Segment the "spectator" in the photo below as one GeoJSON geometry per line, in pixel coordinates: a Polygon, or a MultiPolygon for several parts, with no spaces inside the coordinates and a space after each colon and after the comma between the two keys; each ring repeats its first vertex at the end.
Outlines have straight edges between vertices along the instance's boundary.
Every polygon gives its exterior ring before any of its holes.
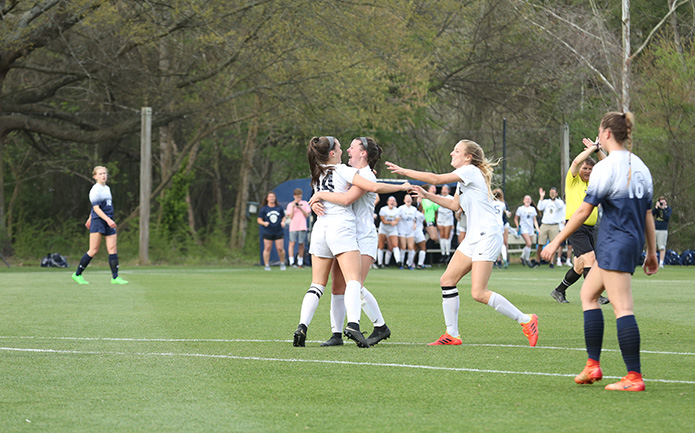
{"type": "MultiPolygon", "coordinates": [[[[538,210],[543,212],[539,233],[537,247],[537,256],[540,257],[542,247],[548,242],[552,241],[559,233],[561,229],[561,224],[564,223],[564,216],[565,204],[558,196],[557,189],[553,186],[549,191],[549,198],[544,200],[545,192],[544,188],[539,188],[539,197],[538,210]]],[[[561,255],[561,251],[557,252],[557,265],[562,267],[561,255]]],[[[550,259],[549,267],[554,268],[554,261],[550,259]]]]}
{"type": "Polygon", "coordinates": [[[290,266],[302,268],[307,236],[307,219],[311,212],[308,202],[302,200],[303,191],[298,187],[293,194],[294,200],[288,204],[286,211],[286,217],[289,223],[289,243],[288,247],[289,251],[288,257],[290,266]],[[295,265],[294,261],[295,243],[298,247],[297,264],[295,265]]]}
{"type": "Polygon", "coordinates": [[[656,242],[659,253],[659,264],[660,268],[664,268],[664,260],[668,234],[668,225],[672,212],[672,208],[668,205],[665,196],[660,196],[652,212],[654,217],[656,234],[656,242]]]}

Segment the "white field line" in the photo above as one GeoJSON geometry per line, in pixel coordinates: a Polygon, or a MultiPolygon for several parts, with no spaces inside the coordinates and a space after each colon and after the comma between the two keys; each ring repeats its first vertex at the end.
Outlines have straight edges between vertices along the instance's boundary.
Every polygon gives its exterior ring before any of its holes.
{"type": "MultiPolygon", "coordinates": [[[[128,338],[106,337],[67,337],[19,336],[0,336],[0,340],[57,340],[80,341],[104,341],[127,342],[183,342],[206,343],[289,343],[293,340],[267,339],[176,339],[154,338],[128,338]]],[[[519,348],[533,350],[554,350],[577,351],[585,351],[585,348],[578,348],[547,346],[537,346],[534,348],[524,345],[488,344],[481,343],[477,344],[469,344],[465,343],[461,346],[477,347],[519,348]]],[[[695,352],[675,352],[663,351],[641,350],[640,353],[645,354],[672,355],[695,356],[695,352]]],[[[424,345],[427,343],[407,342],[381,342],[380,345],[424,345]]],[[[603,348],[601,352],[619,352],[619,349],[607,349],[603,348]]],[[[320,343],[324,340],[307,340],[307,342],[316,343],[320,343]]]]}
{"type": "MultiPolygon", "coordinates": [[[[556,377],[574,377],[574,374],[549,373],[544,372],[512,371],[460,367],[445,367],[411,364],[380,363],[311,359],[281,358],[269,358],[249,356],[243,356],[216,354],[158,352],[136,352],[132,353],[111,351],[87,351],[19,348],[0,347],[0,351],[26,352],[52,354],[97,355],[126,356],[165,357],[183,357],[240,360],[246,361],[304,363],[346,365],[376,367],[385,367],[432,370],[499,374],[528,375],[556,377]]],[[[695,385],[695,381],[656,379],[644,379],[644,381],[665,383],[688,384],[695,385]]],[[[620,379],[620,376],[604,376],[604,378],[615,379],[620,379]]]]}

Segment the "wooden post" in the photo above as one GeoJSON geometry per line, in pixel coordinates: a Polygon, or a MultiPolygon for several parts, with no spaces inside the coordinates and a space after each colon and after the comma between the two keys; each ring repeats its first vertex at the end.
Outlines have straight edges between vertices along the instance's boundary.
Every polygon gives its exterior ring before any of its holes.
{"type": "Polygon", "coordinates": [[[143,107],[141,113],[141,153],[140,176],[140,208],[139,237],[139,261],[140,265],[145,265],[149,264],[149,234],[150,212],[150,199],[152,178],[151,161],[152,157],[151,148],[151,125],[152,111],[151,107],[143,107]]]}

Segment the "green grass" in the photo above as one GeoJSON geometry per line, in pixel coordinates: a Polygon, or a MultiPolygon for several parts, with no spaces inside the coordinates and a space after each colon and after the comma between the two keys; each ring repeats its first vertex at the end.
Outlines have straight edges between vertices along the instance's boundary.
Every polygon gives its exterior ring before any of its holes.
{"type": "MultiPolygon", "coordinates": [[[[313,431],[324,432],[495,431],[690,431],[695,422],[695,326],[691,307],[695,302],[695,268],[668,268],[649,278],[637,271],[633,283],[636,313],[642,337],[642,365],[647,384],[646,393],[605,392],[602,386],[625,374],[615,332],[615,318],[609,305],[603,307],[606,326],[602,367],[607,379],[591,386],[576,386],[571,378],[581,370],[586,359],[578,284],[567,293],[571,304],[558,304],[548,295],[567,269],[529,269],[519,267],[494,271],[490,286],[524,311],[539,314],[541,335],[537,348],[530,348],[517,323],[470,299],[468,277],[460,283],[462,347],[430,347],[426,345],[444,332],[439,283],[442,268],[422,271],[372,270],[367,285],[377,298],[392,331],[392,338],[370,349],[358,349],[351,343],[335,348],[318,347],[330,334],[328,314],[330,295],[326,294],[309,329],[307,348],[293,348],[290,340],[298,322],[300,303],[310,281],[310,269],[265,272],[259,267],[229,268],[178,267],[124,268],[120,274],[132,284],[113,287],[107,267],[90,266],[84,276],[92,284],[78,287],[70,278],[71,270],[11,268],[0,271],[0,430],[4,432],[153,432],[262,432],[313,431]]],[[[363,330],[372,331],[363,315],[363,330]]]]}

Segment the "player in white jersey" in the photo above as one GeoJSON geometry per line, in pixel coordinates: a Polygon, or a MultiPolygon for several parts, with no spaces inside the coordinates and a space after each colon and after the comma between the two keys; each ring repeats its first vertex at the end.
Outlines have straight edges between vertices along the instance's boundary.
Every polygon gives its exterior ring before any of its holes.
{"type": "Polygon", "coordinates": [[[90,191],[89,198],[92,206],[90,214],[84,226],[90,231],[88,252],[83,255],[76,271],[72,275],[72,279],[79,284],[89,284],[81,274],[99,250],[102,236],[105,240],[112,275],[111,284],[129,284],[126,280],[118,276],[119,264],[117,253],[117,225],[113,219],[114,213],[110,188],[106,184],[108,173],[106,167],[96,166],[93,170],[93,177],[96,182],[90,191]]]}
{"type": "Polygon", "coordinates": [[[649,170],[639,157],[631,153],[632,141],[631,131],[634,123],[632,113],[611,112],[604,115],[599,128],[599,137],[593,145],[598,150],[600,146],[609,152],[609,156],[596,164],[590,176],[588,187],[584,200],[558,236],[543,250],[542,255],[546,260],[552,257],[561,242],[580,227],[597,205],[601,204],[603,211],[596,247],[596,259],[582,286],[580,294],[584,316],[584,333],[588,356],[584,370],[574,378],[576,383],[589,384],[603,379],[600,364],[604,327],[603,315],[599,303],[599,296],[605,288],[614,310],[619,345],[628,373],[621,381],[605,386],[606,390],[641,391],[646,389],[641,373],[639,328],[635,319],[631,287],[631,277],[637,266],[646,239],[647,250],[643,271],[649,276],[659,271],[656,253],[655,226],[651,210],[653,191],[652,177],[649,170]]]}
{"type": "Polygon", "coordinates": [[[538,214],[536,209],[533,205],[532,198],[527,194],[523,199],[523,205],[518,207],[515,214],[515,223],[518,232],[526,242],[521,257],[521,263],[525,266],[532,266],[530,260],[530,255],[532,248],[532,238],[535,232],[538,231],[538,223],[536,217],[538,214]]]}
{"type": "Polygon", "coordinates": [[[412,265],[409,264],[414,261],[415,251],[414,239],[415,223],[415,215],[417,212],[417,208],[412,205],[412,198],[409,194],[404,197],[404,204],[399,207],[399,220],[397,225],[399,244],[399,250],[402,252],[403,256],[400,269],[414,269],[412,265]]]}
{"type": "Polygon", "coordinates": [[[502,261],[500,267],[508,268],[508,241],[509,227],[508,218],[510,217],[510,213],[507,208],[507,205],[504,199],[503,191],[498,188],[492,191],[494,199],[493,205],[498,219],[498,222],[503,229],[503,245],[501,249],[501,253],[502,261]]]}
{"type": "Polygon", "coordinates": [[[396,261],[400,265],[401,259],[398,238],[397,226],[399,219],[399,213],[395,196],[390,196],[387,200],[387,206],[382,206],[379,211],[379,215],[380,223],[378,231],[378,257],[377,261],[380,268],[386,267],[390,262],[392,253],[396,261]]]}
{"type": "MultiPolygon", "coordinates": [[[[423,213],[418,210],[416,214],[414,236],[414,242],[417,253],[418,262],[415,269],[423,269],[425,264],[426,254],[426,237],[424,232],[425,228],[425,217],[423,213]]],[[[413,267],[415,255],[413,255],[413,258],[409,264],[411,268],[413,267]]]]}
{"type": "MultiPolygon", "coordinates": [[[[344,332],[347,337],[355,341],[359,347],[370,347],[360,328],[362,276],[361,254],[357,243],[356,216],[351,206],[325,201],[323,205],[323,214],[318,217],[313,229],[310,250],[312,257],[312,283],[303,300],[300,315],[300,322],[294,334],[293,346],[300,347],[305,345],[307,329],[310,323],[319,300],[326,286],[334,259],[338,260],[345,282],[344,304],[348,322],[344,332]]],[[[342,151],[338,140],[330,136],[312,138],[309,143],[307,152],[311,172],[312,186],[316,192],[347,192],[352,183],[366,190],[377,192],[381,186],[365,179],[357,173],[357,169],[341,164],[342,151]]],[[[402,185],[397,186],[382,184],[387,192],[403,189],[402,185]]]]}
{"type": "MultiPolygon", "coordinates": [[[[323,202],[328,201],[339,204],[351,205],[356,216],[356,224],[357,238],[362,260],[362,280],[363,286],[361,290],[363,309],[374,325],[374,330],[367,340],[370,346],[390,337],[390,331],[385,322],[377,301],[364,285],[368,273],[376,258],[377,250],[377,232],[373,221],[373,217],[377,194],[354,185],[345,193],[317,192],[311,199],[312,209],[320,216],[323,212],[323,202]]],[[[358,137],[352,141],[350,146],[347,150],[349,157],[348,164],[358,169],[357,173],[364,178],[374,183],[380,192],[395,192],[397,187],[402,190],[409,188],[409,184],[397,185],[376,184],[376,177],[372,169],[380,158],[382,150],[371,137],[358,137]]],[[[321,346],[334,346],[343,344],[342,337],[343,324],[345,317],[345,309],[342,301],[345,290],[345,284],[340,267],[334,263],[332,271],[331,324],[333,332],[332,337],[321,346]]]]}
{"type": "MultiPolygon", "coordinates": [[[[453,236],[454,216],[454,212],[446,207],[439,207],[437,210],[437,216],[436,221],[439,234],[439,240],[441,253],[443,262],[448,262],[451,254],[451,240],[453,236]]],[[[454,199],[450,194],[450,189],[448,185],[443,185],[440,192],[440,197],[449,200],[454,199]]]]}
{"type": "Polygon", "coordinates": [[[468,140],[460,140],[451,153],[451,164],[456,170],[447,174],[437,174],[406,169],[389,162],[385,163],[393,173],[433,184],[459,183],[453,199],[436,196],[419,187],[415,187],[419,197],[431,200],[454,211],[460,208],[466,213],[468,231],[463,243],[459,245],[440,280],[443,300],[443,308],[447,332],[430,345],[458,345],[462,344],[458,329],[458,317],[460,301],[456,285],[466,274],[471,273],[471,293],[474,300],[486,304],[502,314],[515,320],[520,324],[531,346],[535,346],[538,338],[538,316],[524,314],[500,294],[490,291],[488,285],[494,262],[499,254],[502,244],[502,229],[498,222],[493,203],[490,185],[492,174],[492,164],[487,160],[481,147],[475,142],[468,140]]]}

